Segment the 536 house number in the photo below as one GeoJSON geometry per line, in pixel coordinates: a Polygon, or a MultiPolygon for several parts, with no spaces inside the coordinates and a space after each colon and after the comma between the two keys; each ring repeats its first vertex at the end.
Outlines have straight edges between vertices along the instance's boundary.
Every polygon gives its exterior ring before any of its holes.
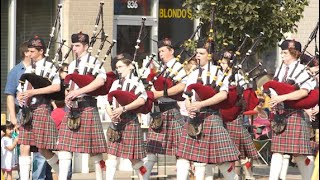
{"type": "Polygon", "coordinates": [[[137,0],[128,0],[127,3],[127,8],[134,8],[134,9],[138,8],[138,4],[137,0]]]}

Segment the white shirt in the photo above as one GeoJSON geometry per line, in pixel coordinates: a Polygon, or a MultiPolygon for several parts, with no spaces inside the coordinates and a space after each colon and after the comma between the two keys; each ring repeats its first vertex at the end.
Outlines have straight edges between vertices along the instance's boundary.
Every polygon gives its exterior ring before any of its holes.
{"type": "Polygon", "coordinates": [[[16,162],[14,160],[14,151],[10,151],[5,148],[5,147],[9,146],[13,144],[13,139],[5,136],[1,138],[1,169],[11,170],[16,164],[16,162]]]}
{"type": "MultiPolygon", "coordinates": [[[[293,70],[296,63],[299,63],[298,65],[291,78],[295,78],[296,75],[300,73],[302,69],[304,69],[305,66],[301,64],[300,65],[299,61],[295,61],[289,65],[289,70],[287,76],[287,80],[289,77],[289,76],[293,70]]],[[[274,74],[277,75],[279,70],[280,72],[278,78],[279,78],[279,82],[282,82],[284,77],[287,65],[283,64],[282,69],[281,67],[281,71],[279,66],[274,74]]],[[[307,89],[308,91],[308,92],[314,88],[314,84],[310,78],[309,80],[302,84],[300,88],[301,89],[307,89]]],[[[299,83],[303,81],[309,77],[309,76],[306,70],[302,70],[304,71],[295,79],[294,79],[296,83],[299,83]]],[[[272,92],[274,91],[272,90],[271,90],[272,92]]]]}

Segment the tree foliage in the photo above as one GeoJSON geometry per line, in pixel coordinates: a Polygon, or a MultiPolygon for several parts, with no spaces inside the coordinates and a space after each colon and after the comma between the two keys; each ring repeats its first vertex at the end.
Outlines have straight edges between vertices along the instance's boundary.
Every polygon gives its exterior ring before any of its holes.
{"type": "Polygon", "coordinates": [[[297,32],[297,22],[303,17],[302,13],[309,2],[306,0],[225,0],[221,1],[217,0],[183,0],[183,6],[192,9],[193,19],[199,19],[206,23],[206,29],[202,30],[207,33],[209,29],[208,28],[210,21],[210,15],[213,8],[216,15],[213,22],[216,33],[215,42],[218,46],[224,42],[232,43],[239,46],[246,33],[252,37],[257,37],[261,31],[266,35],[259,49],[264,48],[273,47],[279,41],[284,38],[284,33],[289,32],[297,32]],[[213,7],[212,3],[216,3],[213,7]]]}

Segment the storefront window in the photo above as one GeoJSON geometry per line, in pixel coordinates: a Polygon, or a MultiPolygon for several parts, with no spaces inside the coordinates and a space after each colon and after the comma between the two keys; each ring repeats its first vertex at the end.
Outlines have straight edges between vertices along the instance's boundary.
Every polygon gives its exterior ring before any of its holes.
{"type": "Polygon", "coordinates": [[[8,70],[8,23],[8,9],[9,7],[8,0],[3,0],[5,1],[1,1],[1,112],[6,112],[6,97],[3,92],[5,87],[8,70]]]}
{"type": "Polygon", "coordinates": [[[117,15],[134,15],[151,16],[152,14],[152,7],[154,3],[154,0],[114,0],[114,14],[117,15]]]}
{"type": "MultiPolygon", "coordinates": [[[[127,53],[131,55],[133,57],[135,50],[136,42],[139,35],[140,27],[141,26],[130,26],[118,25],[117,28],[117,53],[127,53]]],[[[140,67],[142,62],[142,61],[146,56],[151,54],[150,49],[150,39],[151,27],[149,26],[145,26],[143,31],[142,32],[138,52],[137,50],[137,55],[136,60],[139,64],[140,67]]]]}
{"type": "Polygon", "coordinates": [[[178,48],[183,44],[184,40],[185,41],[190,37],[193,32],[194,28],[194,24],[193,20],[190,19],[192,16],[191,10],[182,7],[182,2],[180,1],[166,0],[159,0],[159,21],[158,36],[159,40],[163,39],[164,38],[171,38],[176,49],[175,54],[176,55],[182,50],[178,48]]]}
{"type": "MultiPolygon", "coordinates": [[[[55,19],[56,7],[55,1],[39,0],[18,0],[17,3],[17,16],[16,33],[17,49],[16,56],[19,61],[20,58],[18,48],[21,43],[31,38],[36,35],[44,39],[47,46],[50,37],[49,35],[55,19]],[[32,17],[38,17],[36,18],[30,18],[32,17]]],[[[52,43],[52,47],[49,55],[53,55],[54,47],[56,43],[52,43]]],[[[58,29],[57,28],[54,35],[53,41],[57,39],[57,33],[58,29]]],[[[16,62],[19,63],[20,61],[16,62]]]]}
{"type": "MultiPolygon", "coordinates": [[[[14,38],[16,41],[16,56],[15,65],[21,62],[19,51],[19,47],[22,42],[26,41],[36,35],[43,38],[47,44],[50,37],[49,37],[54,20],[56,1],[38,0],[20,0],[16,1],[16,5],[16,34],[14,38]]],[[[6,97],[4,93],[4,89],[6,84],[8,72],[10,71],[9,66],[9,57],[8,52],[9,37],[8,28],[9,30],[9,19],[8,15],[9,9],[9,0],[1,1],[1,66],[1,111],[5,113],[7,109],[6,102],[6,97]]],[[[50,50],[50,58],[53,55],[55,47],[56,35],[53,40],[52,46],[50,50]]],[[[10,22],[11,23],[15,23],[15,22],[10,22]]]]}

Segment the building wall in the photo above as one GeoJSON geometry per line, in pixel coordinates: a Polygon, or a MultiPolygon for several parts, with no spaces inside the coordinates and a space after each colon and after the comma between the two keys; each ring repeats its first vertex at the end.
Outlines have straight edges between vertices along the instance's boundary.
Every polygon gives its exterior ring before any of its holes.
{"type": "MultiPolygon", "coordinates": [[[[292,34],[292,38],[296,39],[296,40],[301,42],[303,48],[308,41],[308,39],[311,33],[315,27],[319,19],[319,0],[309,0],[309,6],[305,8],[303,15],[305,15],[304,16],[297,25],[298,25],[298,32],[294,34],[292,34]]],[[[307,51],[314,55],[315,49],[315,45],[314,41],[308,46],[307,51]]],[[[318,30],[317,39],[319,39],[319,32],[318,30]]],[[[318,42],[318,46],[319,44],[319,40],[318,42]]]]}

